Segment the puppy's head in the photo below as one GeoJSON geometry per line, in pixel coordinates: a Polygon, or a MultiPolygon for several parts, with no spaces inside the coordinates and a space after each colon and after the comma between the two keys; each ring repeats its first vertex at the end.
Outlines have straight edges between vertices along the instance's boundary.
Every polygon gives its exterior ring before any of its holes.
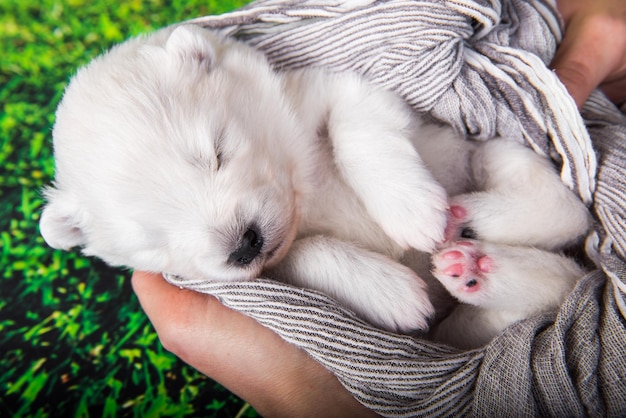
{"type": "Polygon", "coordinates": [[[298,224],[298,196],[306,187],[308,172],[299,159],[306,154],[298,125],[283,94],[283,86],[262,55],[241,44],[219,38],[210,32],[194,26],[181,26],[162,30],[148,37],[130,40],[98,58],[77,73],[70,83],[57,112],[53,134],[56,168],[55,185],[45,191],[48,202],[44,209],[40,224],[41,233],[50,246],[57,248],[82,247],[85,254],[98,256],[110,264],[151,271],[166,272],[184,277],[222,280],[251,278],[259,274],[262,268],[280,260],[293,240],[298,224]]]}

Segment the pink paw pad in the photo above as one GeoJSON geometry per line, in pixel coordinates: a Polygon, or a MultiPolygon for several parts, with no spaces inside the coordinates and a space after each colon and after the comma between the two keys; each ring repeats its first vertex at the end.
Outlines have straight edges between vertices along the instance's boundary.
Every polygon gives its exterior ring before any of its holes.
{"type": "Polygon", "coordinates": [[[441,258],[445,259],[446,260],[456,260],[462,258],[463,258],[463,253],[460,251],[454,250],[452,251],[448,251],[441,254],[441,258]]]}
{"type": "Polygon", "coordinates": [[[459,263],[457,264],[450,265],[450,266],[443,270],[443,273],[451,277],[459,277],[463,275],[464,269],[462,264],[459,263]]]}
{"type": "Polygon", "coordinates": [[[493,261],[491,257],[485,255],[477,259],[476,264],[478,268],[481,272],[487,273],[491,273],[494,267],[494,265],[493,261]]]}
{"type": "Polygon", "coordinates": [[[437,254],[433,257],[433,261],[435,268],[434,273],[450,290],[459,294],[472,293],[479,291],[487,278],[486,275],[495,271],[495,265],[493,259],[486,255],[481,253],[479,248],[473,241],[461,241],[437,254]]]}
{"type": "Polygon", "coordinates": [[[468,212],[466,208],[462,206],[458,205],[451,205],[448,210],[448,221],[445,230],[445,237],[444,242],[447,243],[453,242],[462,236],[462,231],[464,227],[464,223],[467,222],[468,212]]]}
{"type": "Polygon", "coordinates": [[[452,205],[449,210],[453,217],[457,219],[464,219],[467,215],[467,210],[461,206],[457,205],[452,205]]]}

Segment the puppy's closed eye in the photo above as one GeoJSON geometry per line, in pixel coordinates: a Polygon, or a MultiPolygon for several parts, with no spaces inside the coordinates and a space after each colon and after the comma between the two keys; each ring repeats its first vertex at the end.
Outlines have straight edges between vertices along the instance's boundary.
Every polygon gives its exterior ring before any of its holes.
{"type": "Polygon", "coordinates": [[[219,171],[222,167],[226,161],[223,145],[225,141],[224,137],[225,133],[224,128],[218,132],[215,138],[214,144],[215,160],[215,171],[219,171]]]}
{"type": "Polygon", "coordinates": [[[226,154],[222,148],[223,137],[221,132],[214,136],[214,140],[210,138],[206,140],[208,143],[213,142],[213,147],[208,149],[197,145],[192,145],[188,155],[186,158],[189,163],[201,170],[208,170],[212,172],[216,172],[220,170],[227,160],[226,154]]]}
{"type": "Polygon", "coordinates": [[[216,154],[216,164],[215,171],[219,171],[223,164],[223,155],[222,153],[218,151],[216,154]]]}
{"type": "Polygon", "coordinates": [[[214,172],[218,171],[222,165],[222,161],[220,155],[212,156],[208,156],[201,153],[195,153],[187,158],[187,161],[192,165],[202,171],[208,170],[214,172]]]}

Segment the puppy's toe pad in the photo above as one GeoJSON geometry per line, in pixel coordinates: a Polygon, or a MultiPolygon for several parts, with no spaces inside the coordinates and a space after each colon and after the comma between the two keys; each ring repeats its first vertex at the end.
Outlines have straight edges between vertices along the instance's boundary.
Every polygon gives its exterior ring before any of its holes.
{"type": "Polygon", "coordinates": [[[433,256],[433,274],[453,295],[462,300],[474,293],[480,292],[486,284],[489,278],[488,276],[495,271],[495,264],[493,259],[489,256],[482,253],[480,246],[471,241],[462,241],[442,250],[433,256]]]}

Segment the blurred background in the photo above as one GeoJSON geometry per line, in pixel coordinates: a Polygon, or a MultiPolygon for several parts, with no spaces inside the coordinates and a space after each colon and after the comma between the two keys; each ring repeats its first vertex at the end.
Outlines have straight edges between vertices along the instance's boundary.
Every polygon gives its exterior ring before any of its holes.
{"type": "Polygon", "coordinates": [[[151,417],[167,416],[218,417],[257,416],[254,410],[216,383],[195,371],[164,350],[130,288],[130,271],[112,269],[97,260],[83,257],[77,252],[52,251],[38,233],[38,221],[42,204],[41,187],[50,182],[54,173],[51,138],[54,112],[69,78],[76,69],[107,48],[131,36],[194,17],[227,12],[243,5],[246,0],[122,1],[117,3],[106,0],[0,0],[0,417],[116,417],[120,416],[151,417]]]}

